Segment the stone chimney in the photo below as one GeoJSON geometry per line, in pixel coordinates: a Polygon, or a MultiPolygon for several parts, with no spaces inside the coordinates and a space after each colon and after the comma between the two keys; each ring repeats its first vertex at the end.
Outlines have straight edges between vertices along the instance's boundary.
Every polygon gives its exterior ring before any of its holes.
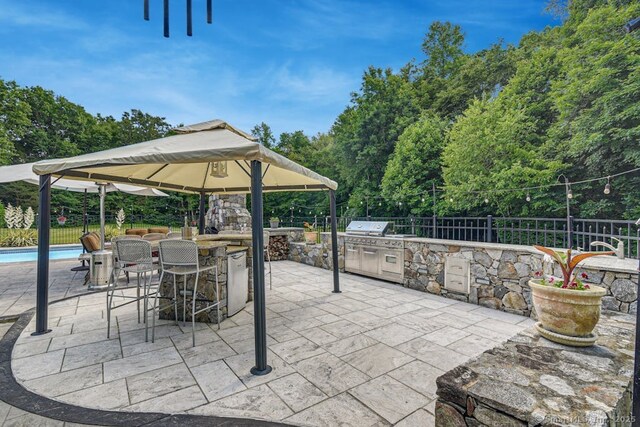
{"type": "Polygon", "coordinates": [[[209,209],[207,213],[207,223],[214,226],[218,231],[227,230],[246,231],[251,229],[251,216],[246,207],[246,195],[241,194],[237,195],[212,195],[209,199],[209,209]]]}

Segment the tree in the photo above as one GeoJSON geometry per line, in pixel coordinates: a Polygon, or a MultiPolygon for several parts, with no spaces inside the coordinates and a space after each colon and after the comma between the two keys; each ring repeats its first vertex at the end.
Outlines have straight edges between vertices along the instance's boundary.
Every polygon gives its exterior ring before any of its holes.
{"type": "MultiPolygon", "coordinates": [[[[588,10],[581,9],[577,11],[578,18],[570,18],[564,28],[565,37],[558,53],[561,73],[551,86],[552,105],[558,112],[558,119],[549,127],[549,138],[556,144],[561,143],[564,149],[556,151],[558,158],[572,165],[567,174],[577,179],[613,174],[640,166],[640,113],[638,98],[640,91],[640,34],[626,34],[621,28],[629,19],[640,15],[640,2],[631,2],[625,6],[615,7],[609,4],[588,10]]],[[[581,215],[601,217],[624,216],[635,220],[640,214],[640,175],[617,178],[612,184],[613,194],[605,199],[601,192],[605,182],[596,183],[590,187],[583,187],[576,193],[581,215]]],[[[578,6],[571,4],[573,11],[578,6]]]]}
{"type": "Polygon", "coordinates": [[[6,82],[0,79],[0,165],[11,163],[16,155],[16,151],[14,142],[25,134],[29,125],[30,106],[22,100],[20,90],[17,84],[12,81],[6,82]]]}
{"type": "Polygon", "coordinates": [[[409,206],[413,206],[410,213],[418,215],[433,214],[431,188],[433,183],[439,184],[441,179],[441,152],[443,148],[447,129],[446,122],[435,116],[425,116],[415,123],[406,128],[399,138],[394,151],[387,164],[382,182],[382,191],[385,198],[394,202],[402,202],[409,206]]]}
{"type": "Polygon", "coordinates": [[[530,137],[533,125],[521,108],[517,110],[508,108],[499,100],[477,100],[472,103],[463,116],[458,119],[451,129],[448,142],[443,153],[443,174],[446,187],[445,200],[454,199],[449,205],[449,211],[480,212],[491,207],[496,207],[499,213],[505,215],[540,213],[548,216],[550,212],[559,211],[562,204],[536,194],[534,202],[528,205],[525,199],[525,191],[506,191],[514,188],[531,187],[554,182],[561,164],[556,161],[544,160],[531,142],[530,137]],[[489,200],[489,206],[484,202],[485,198],[489,200]]]}
{"type": "Polygon", "coordinates": [[[359,194],[374,193],[378,191],[384,172],[384,166],[393,150],[399,135],[418,118],[420,111],[416,94],[412,82],[411,70],[407,67],[396,74],[389,69],[383,70],[378,68],[370,67],[363,77],[361,90],[357,93],[352,94],[352,104],[338,117],[331,130],[340,159],[340,179],[346,191],[354,192],[353,196],[357,198],[359,194]]]}
{"type": "Polygon", "coordinates": [[[272,131],[269,125],[267,125],[264,121],[259,124],[254,126],[251,131],[252,135],[258,138],[258,142],[263,145],[267,148],[272,148],[276,142],[272,131]]]}
{"type": "Polygon", "coordinates": [[[437,77],[446,78],[457,68],[459,59],[463,56],[463,51],[464,35],[460,26],[447,22],[434,21],[429,27],[429,30],[422,44],[422,49],[427,58],[425,62],[426,67],[432,69],[437,77]]]}

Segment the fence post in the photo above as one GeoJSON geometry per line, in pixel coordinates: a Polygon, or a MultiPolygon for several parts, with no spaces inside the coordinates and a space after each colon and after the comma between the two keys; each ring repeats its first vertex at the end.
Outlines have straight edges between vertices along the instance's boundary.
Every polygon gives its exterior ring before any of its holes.
{"type": "Polygon", "coordinates": [[[487,225],[486,242],[493,242],[492,229],[492,215],[488,215],[487,218],[487,225]]]}
{"type": "Polygon", "coordinates": [[[432,225],[432,231],[433,235],[432,237],[433,239],[437,239],[437,217],[434,212],[434,214],[432,217],[433,222],[432,225]]]}

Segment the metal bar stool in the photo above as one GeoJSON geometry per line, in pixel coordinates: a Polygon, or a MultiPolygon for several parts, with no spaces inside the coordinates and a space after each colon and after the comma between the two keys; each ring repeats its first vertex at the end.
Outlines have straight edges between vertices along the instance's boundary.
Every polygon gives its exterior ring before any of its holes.
{"type": "MultiPolygon", "coordinates": [[[[198,248],[195,242],[187,240],[182,240],[168,239],[159,242],[160,253],[160,262],[162,270],[160,280],[161,284],[165,274],[171,274],[173,277],[174,299],[174,314],[177,323],[177,276],[183,276],[183,290],[179,291],[183,299],[183,325],[185,325],[186,319],[186,313],[187,297],[191,293],[187,289],[187,277],[195,273],[195,279],[192,294],[191,292],[192,304],[192,309],[191,318],[192,324],[193,346],[195,346],[195,316],[200,313],[216,307],[217,311],[218,330],[220,327],[220,296],[217,266],[212,266],[200,267],[198,257],[198,248]],[[215,300],[211,300],[198,298],[198,282],[200,274],[210,270],[214,270],[215,282],[215,300]],[[196,310],[196,302],[205,302],[210,303],[215,301],[215,303],[209,304],[197,311],[196,310]]],[[[157,305],[158,295],[156,293],[152,310],[154,311],[152,331],[152,342],[154,341],[155,335],[155,312],[157,305]]]]}
{"type": "Polygon", "coordinates": [[[109,339],[110,333],[111,311],[134,302],[137,302],[138,322],[140,322],[140,301],[143,300],[144,304],[145,341],[148,341],[148,324],[147,320],[148,306],[148,298],[152,295],[151,291],[153,274],[159,267],[153,263],[150,243],[141,239],[124,239],[115,241],[115,244],[118,257],[118,265],[119,271],[123,271],[127,273],[135,273],[137,278],[136,296],[121,295],[123,299],[129,299],[130,301],[113,306],[113,301],[114,295],[118,286],[117,282],[110,284],[107,290],[107,317],[108,327],[107,336],[109,339]],[[141,296],[141,276],[144,277],[141,296]]]}
{"type": "MultiPolygon", "coordinates": [[[[119,260],[116,242],[121,240],[136,239],[141,239],[141,236],[137,235],[121,235],[119,236],[115,236],[111,239],[112,247],[112,257],[113,261],[112,263],[113,267],[112,269],[109,284],[116,284],[120,277],[122,270],[119,260]]],[[[129,278],[128,273],[126,273],[127,283],[129,283],[129,278]]]]}

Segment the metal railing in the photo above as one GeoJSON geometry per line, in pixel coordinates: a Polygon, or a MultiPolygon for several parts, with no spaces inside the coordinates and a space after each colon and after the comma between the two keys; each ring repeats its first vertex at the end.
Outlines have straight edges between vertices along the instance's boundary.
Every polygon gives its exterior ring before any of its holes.
{"type": "MultiPolygon", "coordinates": [[[[616,246],[612,238],[620,239],[625,244],[625,256],[637,259],[640,252],[640,228],[633,221],[623,220],[581,219],[570,218],[570,226],[568,227],[566,218],[512,218],[488,216],[484,217],[432,217],[338,217],[338,231],[344,231],[349,222],[356,220],[387,221],[391,222],[390,232],[398,234],[412,234],[420,237],[451,240],[500,243],[520,245],[540,245],[561,248],[570,247],[586,251],[593,249],[590,244],[595,241],[604,241],[616,246]]],[[[329,217],[319,216],[308,216],[304,217],[282,217],[280,227],[302,227],[304,223],[316,224],[319,231],[329,231],[329,217]]]]}
{"type": "MultiPolygon", "coordinates": [[[[421,237],[450,240],[500,243],[522,245],[539,245],[562,248],[571,247],[590,251],[592,241],[605,241],[617,246],[612,238],[620,239],[625,244],[625,256],[637,259],[640,252],[640,229],[633,221],[623,220],[582,219],[570,218],[568,227],[566,218],[518,218],[496,217],[490,215],[485,217],[342,217],[338,218],[338,231],[344,231],[349,223],[354,220],[389,221],[391,225],[390,232],[400,234],[411,234],[421,237]]],[[[78,243],[83,231],[83,215],[68,215],[64,225],[59,224],[56,217],[52,219],[51,230],[51,244],[78,243]]],[[[184,217],[179,215],[128,215],[119,232],[124,233],[125,228],[144,228],[160,226],[167,226],[176,229],[183,225],[184,217]]],[[[304,223],[313,224],[318,231],[329,231],[330,217],[317,215],[313,216],[283,217],[280,221],[280,227],[303,227],[304,223]]],[[[89,214],[87,218],[87,227],[90,232],[99,230],[99,215],[89,214]]],[[[115,215],[106,215],[106,223],[109,231],[113,233],[116,229],[115,215]]],[[[8,231],[0,228],[0,241],[8,231]]],[[[265,217],[265,227],[269,227],[269,220],[265,217]]]]}
{"type": "MultiPolygon", "coordinates": [[[[128,215],[125,221],[121,226],[120,230],[117,229],[115,215],[106,215],[105,220],[108,239],[112,234],[123,234],[127,228],[143,228],[167,226],[175,229],[181,227],[184,221],[184,216],[168,215],[128,215]]],[[[76,215],[66,215],[64,223],[59,222],[57,218],[52,218],[50,233],[50,240],[52,245],[61,244],[80,244],[79,238],[83,235],[84,226],[82,214],[76,215]]],[[[87,214],[87,231],[99,231],[100,227],[100,219],[98,214],[87,214]]],[[[12,232],[7,229],[0,228],[0,242],[12,232]]],[[[37,231],[35,229],[36,221],[32,229],[34,233],[34,238],[37,231]]]]}

